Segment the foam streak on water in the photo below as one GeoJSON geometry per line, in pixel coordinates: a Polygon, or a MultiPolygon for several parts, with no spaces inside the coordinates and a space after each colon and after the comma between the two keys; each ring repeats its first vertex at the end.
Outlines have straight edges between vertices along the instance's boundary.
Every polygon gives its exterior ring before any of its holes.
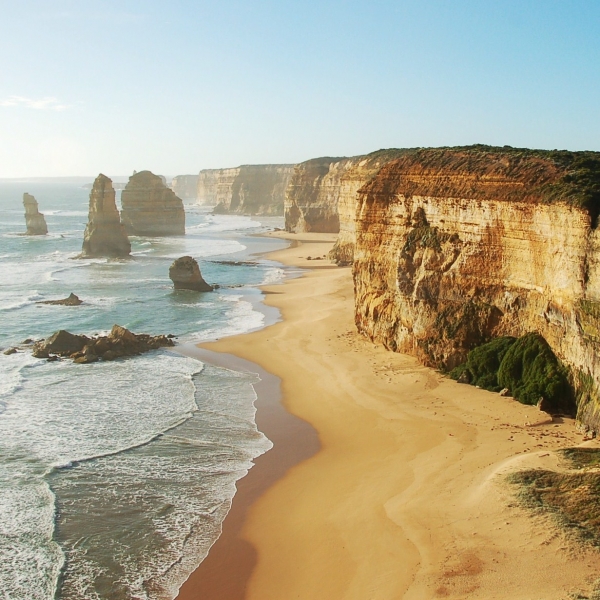
{"type": "Polygon", "coordinates": [[[113,362],[78,366],[68,361],[53,363],[33,358],[21,340],[44,337],[61,328],[90,335],[108,331],[116,322],[137,332],[177,334],[181,342],[210,339],[261,328],[265,317],[253,308],[260,297],[258,284],[279,281],[284,275],[279,265],[265,260],[249,266],[234,266],[226,261],[252,261],[252,248],[277,247],[281,242],[259,242],[245,234],[257,232],[259,224],[246,217],[212,216],[196,206],[187,211],[188,234],[181,238],[132,238],[132,261],[72,260],[80,250],[89,193],[72,185],[0,183],[0,276],[5,283],[0,290],[0,349],[17,345],[21,349],[15,355],[0,354],[0,579],[2,600],[99,599],[171,599],[217,538],[235,492],[235,482],[250,469],[253,459],[270,448],[270,442],[255,428],[253,376],[212,367],[165,350],[113,362]],[[173,290],[167,271],[173,258],[187,254],[199,259],[204,278],[222,286],[212,295],[173,290]],[[25,227],[22,212],[15,209],[24,191],[35,194],[46,217],[51,235],[32,238],[20,235],[25,227]],[[38,301],[65,297],[72,291],[85,301],[80,307],[45,306],[38,301]]]}

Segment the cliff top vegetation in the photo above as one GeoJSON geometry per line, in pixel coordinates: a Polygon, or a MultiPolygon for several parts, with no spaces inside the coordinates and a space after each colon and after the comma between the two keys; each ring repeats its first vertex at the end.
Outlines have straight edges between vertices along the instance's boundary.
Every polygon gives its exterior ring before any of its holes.
{"type": "Polygon", "coordinates": [[[390,191],[407,196],[418,195],[547,203],[561,202],[587,210],[595,222],[600,212],[600,152],[587,151],[547,150],[492,146],[477,144],[468,146],[429,148],[383,149],[364,156],[368,159],[389,160],[377,175],[363,188],[364,192],[390,191]]]}

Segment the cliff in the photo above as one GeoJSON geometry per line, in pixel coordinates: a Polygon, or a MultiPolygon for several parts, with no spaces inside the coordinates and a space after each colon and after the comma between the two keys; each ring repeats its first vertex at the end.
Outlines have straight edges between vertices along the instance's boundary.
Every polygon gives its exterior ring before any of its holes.
{"type": "Polygon", "coordinates": [[[171,183],[171,188],[176,196],[182,199],[196,199],[197,195],[199,176],[197,175],[179,175],[174,177],[171,183]]]}
{"type": "Polygon", "coordinates": [[[81,258],[104,257],[126,257],[130,255],[131,247],[124,228],[121,223],[115,200],[115,192],[110,179],[101,173],[96,179],[90,193],[88,221],[84,234],[81,258]]]}
{"type": "Polygon", "coordinates": [[[204,170],[200,172],[198,180],[197,198],[200,204],[215,206],[215,214],[283,215],[285,192],[293,172],[293,165],[243,165],[235,168],[204,170]]]}
{"type": "Polygon", "coordinates": [[[600,232],[596,229],[600,204],[600,154],[534,151],[474,147],[451,149],[414,150],[383,166],[376,176],[358,192],[356,216],[356,243],[353,268],[356,299],[356,323],[359,331],[392,350],[413,354],[429,365],[447,370],[464,361],[468,350],[496,336],[539,332],[547,341],[554,352],[570,368],[578,397],[578,420],[584,427],[600,432],[600,408],[598,384],[600,380],[600,232]]]}
{"type": "Polygon", "coordinates": [[[165,184],[163,178],[148,171],[141,171],[131,176],[121,195],[122,212],[120,217],[128,235],[155,236],[185,235],[185,214],[182,200],[170,189],[165,184]]]}
{"type": "Polygon", "coordinates": [[[25,209],[26,233],[25,235],[47,235],[48,230],[44,215],[38,211],[38,204],[34,196],[24,192],[23,197],[23,204],[25,209]]]}
{"type": "Polygon", "coordinates": [[[372,178],[384,164],[401,155],[405,150],[381,150],[367,155],[349,158],[332,158],[326,157],[313,159],[297,165],[286,194],[285,215],[285,227],[288,232],[311,232],[339,233],[338,240],[329,256],[339,264],[348,264],[352,262],[354,248],[356,200],[358,190],[372,178]]]}

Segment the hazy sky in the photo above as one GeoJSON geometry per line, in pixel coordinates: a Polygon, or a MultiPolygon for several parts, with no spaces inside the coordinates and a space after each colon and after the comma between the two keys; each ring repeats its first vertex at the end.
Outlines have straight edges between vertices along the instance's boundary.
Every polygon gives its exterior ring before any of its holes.
{"type": "Polygon", "coordinates": [[[169,0],[0,0],[0,133],[0,177],[118,174],[144,169],[171,175],[248,163],[294,163],[322,155],[350,156],[388,147],[434,146],[479,143],[532,147],[600,150],[600,0],[303,0],[293,1],[237,0],[169,0]]]}

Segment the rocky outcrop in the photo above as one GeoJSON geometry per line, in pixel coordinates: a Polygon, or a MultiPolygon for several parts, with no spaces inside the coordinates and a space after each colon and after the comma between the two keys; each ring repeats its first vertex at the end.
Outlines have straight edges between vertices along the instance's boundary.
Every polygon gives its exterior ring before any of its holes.
{"type": "Polygon", "coordinates": [[[198,198],[197,197],[199,175],[179,175],[174,177],[171,183],[171,189],[178,197],[185,200],[198,198]]]}
{"type": "Polygon", "coordinates": [[[340,158],[322,157],[297,164],[286,192],[285,205],[285,230],[291,232],[308,232],[337,233],[339,229],[339,219],[337,205],[339,194],[341,176],[352,167],[356,159],[348,158],[340,158]]]}
{"type": "Polygon", "coordinates": [[[200,204],[215,206],[215,213],[220,214],[277,215],[283,215],[285,193],[294,169],[294,165],[243,165],[235,168],[204,170],[199,173],[197,197],[200,204]]]}
{"type": "Polygon", "coordinates": [[[185,214],[182,200],[170,189],[165,184],[163,178],[148,171],[140,171],[131,176],[121,195],[121,220],[128,235],[151,236],[172,236],[185,234],[185,214]]]}
{"type": "Polygon", "coordinates": [[[72,293],[66,298],[62,299],[53,300],[37,301],[38,304],[56,305],[69,306],[78,306],[83,303],[78,296],[72,293]]]}
{"type": "Polygon", "coordinates": [[[500,334],[519,337],[529,332],[539,332],[554,352],[570,369],[578,397],[578,421],[588,428],[600,432],[600,408],[598,384],[600,377],[600,229],[596,228],[600,206],[600,153],[526,151],[507,148],[473,148],[414,150],[387,164],[358,193],[356,216],[356,244],[353,269],[356,298],[356,325],[361,332],[390,349],[416,355],[427,364],[447,370],[464,361],[468,350],[500,334]]]}
{"type": "Polygon", "coordinates": [[[121,223],[119,213],[116,207],[114,190],[110,179],[101,173],[94,182],[90,195],[88,221],[84,234],[81,258],[105,257],[114,258],[123,258],[129,256],[131,248],[127,235],[121,223]]]}
{"type": "Polygon", "coordinates": [[[184,256],[175,260],[171,265],[169,269],[169,278],[173,281],[175,289],[184,289],[203,292],[213,291],[213,287],[204,280],[201,274],[197,261],[191,256],[184,256]]]}
{"type": "Polygon", "coordinates": [[[25,208],[26,235],[47,235],[48,230],[44,215],[38,211],[38,203],[35,198],[35,197],[27,193],[23,193],[23,204],[25,208]]]}
{"type": "Polygon", "coordinates": [[[307,232],[340,233],[335,245],[330,253],[329,257],[340,265],[352,264],[355,238],[355,220],[357,191],[375,175],[384,164],[400,156],[409,150],[390,149],[377,151],[367,155],[348,158],[323,158],[313,159],[297,165],[286,195],[285,214],[285,227],[288,232],[307,232]]]}
{"type": "Polygon", "coordinates": [[[77,363],[91,363],[100,360],[108,361],[123,357],[141,354],[162,347],[175,345],[170,337],[162,335],[156,336],[145,334],[135,334],[125,328],[115,324],[108,336],[89,337],[82,335],[76,335],[64,330],[60,330],[47,339],[36,342],[33,346],[33,357],[53,359],[57,357],[64,357],[72,359],[77,363]]]}

